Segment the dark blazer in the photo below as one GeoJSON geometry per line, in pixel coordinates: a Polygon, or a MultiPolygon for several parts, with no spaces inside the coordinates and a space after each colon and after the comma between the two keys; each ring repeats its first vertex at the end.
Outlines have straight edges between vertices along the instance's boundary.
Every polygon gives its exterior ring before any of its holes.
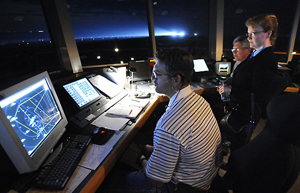
{"type": "Polygon", "coordinates": [[[259,109],[263,112],[265,112],[265,107],[261,104],[269,97],[272,84],[274,76],[277,74],[278,63],[277,62],[272,47],[267,47],[259,53],[254,57],[250,59],[250,56],[237,67],[234,72],[232,85],[230,107],[240,103],[240,107],[244,111],[241,113],[249,114],[251,107],[251,91],[255,96],[256,105],[259,105],[259,109]]]}

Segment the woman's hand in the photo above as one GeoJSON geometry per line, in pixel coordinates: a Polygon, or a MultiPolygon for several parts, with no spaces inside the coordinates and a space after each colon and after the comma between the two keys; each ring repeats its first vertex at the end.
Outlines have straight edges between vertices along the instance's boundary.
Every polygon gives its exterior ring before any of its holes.
{"type": "Polygon", "coordinates": [[[230,87],[226,85],[221,85],[217,87],[217,91],[218,91],[220,95],[224,93],[224,92],[228,93],[226,92],[231,92],[231,87],[230,87]]]}
{"type": "Polygon", "coordinates": [[[217,90],[221,96],[222,93],[224,93],[225,89],[224,87],[226,86],[223,85],[221,85],[217,87],[217,90]]]}

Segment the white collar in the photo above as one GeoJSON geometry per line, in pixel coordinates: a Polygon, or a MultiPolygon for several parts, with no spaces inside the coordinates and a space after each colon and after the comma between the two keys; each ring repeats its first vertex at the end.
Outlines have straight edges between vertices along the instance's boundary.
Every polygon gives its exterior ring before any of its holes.
{"type": "Polygon", "coordinates": [[[186,97],[187,96],[194,91],[192,90],[190,85],[188,85],[188,86],[176,92],[171,98],[169,102],[166,110],[167,110],[174,104],[182,98],[186,97]]]}

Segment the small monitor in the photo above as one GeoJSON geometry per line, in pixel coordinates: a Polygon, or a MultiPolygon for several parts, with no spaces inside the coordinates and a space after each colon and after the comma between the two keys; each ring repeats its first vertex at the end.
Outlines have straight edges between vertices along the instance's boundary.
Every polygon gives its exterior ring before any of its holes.
{"type": "Polygon", "coordinates": [[[47,72],[39,74],[1,91],[0,94],[3,98],[0,102],[0,131],[1,129],[0,141],[1,145],[20,174],[34,171],[38,169],[52,151],[55,146],[65,131],[65,127],[67,124],[67,120],[51,81],[47,72]]]}
{"type": "Polygon", "coordinates": [[[81,79],[73,81],[73,82],[63,85],[63,87],[67,92],[73,100],[79,109],[82,109],[88,106],[96,101],[101,98],[102,95],[98,92],[95,88],[87,79],[88,78],[81,78],[81,79]]]}
{"type": "Polygon", "coordinates": [[[128,67],[129,67],[130,77],[132,74],[130,73],[133,73],[133,81],[137,81],[150,80],[151,78],[152,73],[150,67],[150,62],[147,60],[142,60],[138,61],[130,61],[128,67]]]}
{"type": "Polygon", "coordinates": [[[215,67],[216,74],[218,74],[220,76],[228,76],[231,72],[231,62],[216,62],[215,67]]]}
{"type": "Polygon", "coordinates": [[[209,70],[209,69],[204,59],[195,59],[193,60],[194,64],[194,71],[197,72],[208,72],[209,70]]]}

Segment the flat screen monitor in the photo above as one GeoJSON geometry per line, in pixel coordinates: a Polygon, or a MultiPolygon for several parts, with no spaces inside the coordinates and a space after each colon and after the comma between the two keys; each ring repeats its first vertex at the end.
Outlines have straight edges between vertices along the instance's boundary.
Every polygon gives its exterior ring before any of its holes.
{"type": "Polygon", "coordinates": [[[196,73],[199,72],[209,72],[209,69],[204,59],[195,59],[193,60],[194,64],[194,70],[196,73]]]}
{"type": "Polygon", "coordinates": [[[216,62],[215,67],[216,74],[218,74],[220,76],[228,76],[231,72],[231,62],[216,62]]]}
{"type": "Polygon", "coordinates": [[[38,169],[52,151],[54,147],[65,131],[65,127],[67,124],[67,120],[59,100],[47,72],[43,72],[1,91],[0,92],[2,99],[0,102],[0,126],[1,132],[0,139],[1,145],[20,174],[34,171],[38,169]]]}
{"type": "Polygon", "coordinates": [[[132,74],[133,71],[133,81],[137,81],[150,80],[151,78],[152,73],[150,67],[150,62],[147,60],[142,60],[138,61],[130,61],[128,67],[129,67],[130,77],[132,74]]]}
{"type": "Polygon", "coordinates": [[[95,88],[87,79],[88,78],[82,78],[69,83],[63,85],[64,88],[73,100],[78,108],[81,109],[82,109],[88,106],[94,102],[101,98],[102,95],[98,92],[95,88]]]}

